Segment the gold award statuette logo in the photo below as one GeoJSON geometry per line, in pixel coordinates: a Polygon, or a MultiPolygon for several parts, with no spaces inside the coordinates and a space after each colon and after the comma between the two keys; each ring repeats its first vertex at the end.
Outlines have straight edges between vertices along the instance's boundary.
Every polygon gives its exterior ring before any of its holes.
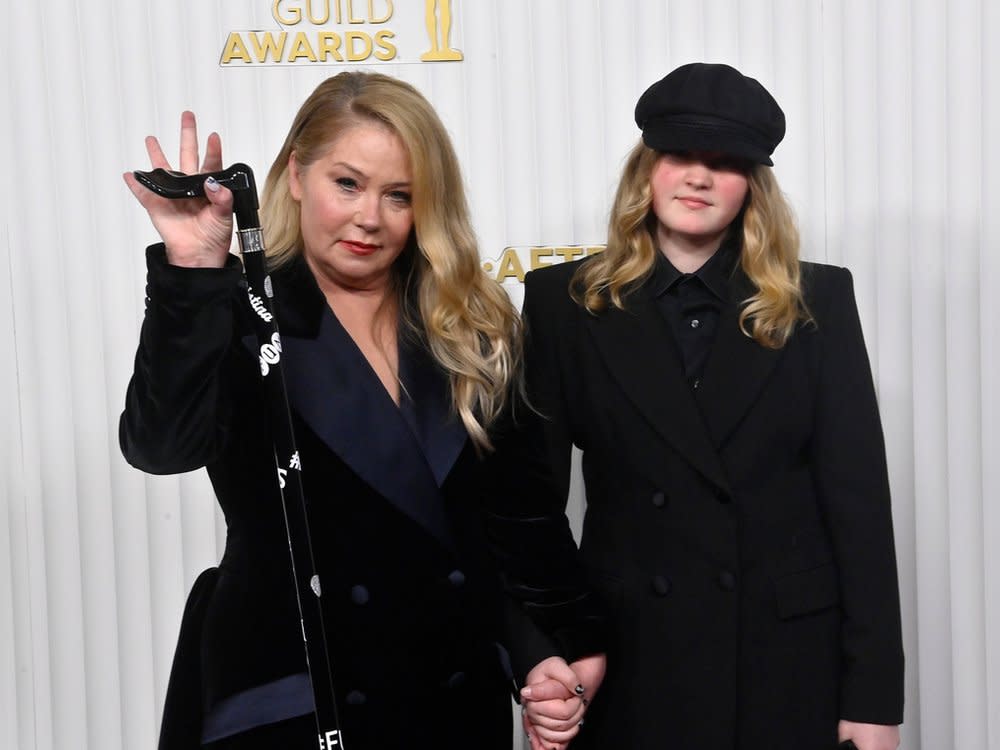
{"type": "Polygon", "coordinates": [[[452,23],[451,0],[425,0],[425,20],[427,31],[431,44],[431,49],[420,56],[422,61],[459,61],[463,59],[463,55],[461,51],[451,48],[449,41],[452,23]]]}
{"type": "Polygon", "coordinates": [[[407,0],[271,0],[269,10],[276,28],[228,32],[220,58],[220,65],[226,67],[244,67],[250,65],[264,65],[417,63],[428,61],[462,61],[464,53],[453,45],[456,14],[452,0],[407,0]]]}

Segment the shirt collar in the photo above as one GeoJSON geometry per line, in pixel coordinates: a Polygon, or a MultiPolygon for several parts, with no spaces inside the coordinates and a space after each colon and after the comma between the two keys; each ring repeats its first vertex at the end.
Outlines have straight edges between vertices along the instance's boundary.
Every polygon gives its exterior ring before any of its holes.
{"type": "Polygon", "coordinates": [[[658,251],[651,280],[651,290],[654,298],[661,296],[685,278],[693,276],[699,279],[719,299],[724,300],[728,298],[729,282],[738,261],[740,245],[738,234],[732,233],[725,238],[719,248],[698,270],[691,274],[685,274],[676,269],[663,253],[658,251]]]}

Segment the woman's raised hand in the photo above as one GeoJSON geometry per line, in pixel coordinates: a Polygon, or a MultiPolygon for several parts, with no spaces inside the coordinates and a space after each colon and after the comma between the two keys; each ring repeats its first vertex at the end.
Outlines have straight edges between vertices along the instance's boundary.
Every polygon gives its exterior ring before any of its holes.
{"type": "MultiPolygon", "coordinates": [[[[126,183],[141,205],[146,209],[155,228],[165,244],[168,262],[174,265],[190,267],[221,267],[225,265],[231,243],[233,224],[231,191],[208,179],[205,185],[205,198],[173,199],[161,197],[140,184],[130,171],[123,175],[126,183]]],[[[188,174],[219,171],[223,168],[220,137],[214,132],[207,138],[205,158],[199,170],[199,150],[195,114],[186,110],[181,116],[180,151],[179,171],[188,174]]],[[[153,168],[172,169],[155,137],[147,136],[145,144],[153,168]]]]}

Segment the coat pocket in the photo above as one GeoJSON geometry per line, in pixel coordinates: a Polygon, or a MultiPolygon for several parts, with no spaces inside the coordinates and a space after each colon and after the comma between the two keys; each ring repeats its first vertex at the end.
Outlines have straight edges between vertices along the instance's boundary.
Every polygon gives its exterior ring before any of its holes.
{"type": "Polygon", "coordinates": [[[778,618],[783,620],[824,610],[836,605],[839,601],[838,574],[834,564],[828,563],[815,568],[793,573],[774,580],[778,618]]]}

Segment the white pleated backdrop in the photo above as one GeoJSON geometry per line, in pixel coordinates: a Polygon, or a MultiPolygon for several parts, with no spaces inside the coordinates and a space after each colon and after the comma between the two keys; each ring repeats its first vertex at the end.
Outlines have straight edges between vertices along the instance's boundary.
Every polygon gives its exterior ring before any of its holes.
{"type": "MultiPolygon", "coordinates": [[[[462,63],[394,63],[378,69],[411,81],[434,102],[454,137],[464,168],[484,261],[499,259],[505,248],[600,243],[617,172],[637,133],[630,114],[640,91],[678,64],[694,60],[729,62],[760,79],[782,103],[790,133],[776,153],[777,174],[799,213],[806,257],[852,269],[883,412],[891,469],[908,669],[904,748],[1000,750],[1000,303],[1000,51],[1000,4],[986,0],[534,0],[453,0],[452,44],[465,52],[462,63]]],[[[224,532],[204,473],[154,479],[127,467],[117,448],[117,426],[142,312],[145,246],[155,235],[120,179],[121,171],[146,166],[142,137],[155,132],[174,154],[180,110],[196,110],[203,129],[221,132],[227,161],[246,160],[263,176],[300,102],[336,65],[218,65],[230,30],[276,28],[269,0],[83,3],[70,0],[6,3],[0,257],[0,462],[0,749],[153,748],[183,599],[196,574],[219,559],[224,532]]],[[[521,286],[510,278],[504,284],[519,303],[521,286]]],[[[570,509],[579,521],[578,489],[570,509]]],[[[399,10],[420,0],[394,0],[399,10]]]]}

